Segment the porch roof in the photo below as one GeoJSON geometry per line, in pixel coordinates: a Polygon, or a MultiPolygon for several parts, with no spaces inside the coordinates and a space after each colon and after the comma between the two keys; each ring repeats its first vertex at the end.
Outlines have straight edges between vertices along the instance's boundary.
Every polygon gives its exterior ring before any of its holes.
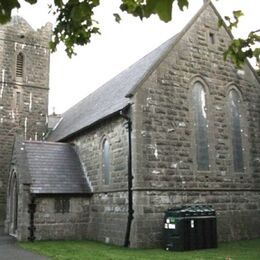
{"type": "Polygon", "coordinates": [[[91,193],[90,186],[83,171],[79,158],[72,145],[64,143],[43,142],[33,141],[26,141],[21,148],[23,155],[22,157],[24,161],[20,164],[23,168],[22,171],[28,172],[30,185],[30,192],[36,194],[74,194],[91,193]]]}

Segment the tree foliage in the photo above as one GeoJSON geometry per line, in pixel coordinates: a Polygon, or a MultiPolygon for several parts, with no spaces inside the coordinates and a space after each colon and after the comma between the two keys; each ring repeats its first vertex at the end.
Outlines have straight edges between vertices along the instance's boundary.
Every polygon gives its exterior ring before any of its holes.
{"type": "MultiPolygon", "coordinates": [[[[57,22],[53,32],[53,36],[50,45],[51,50],[55,51],[58,44],[62,41],[65,45],[67,54],[70,58],[74,53],[74,49],[76,45],[84,45],[89,43],[93,34],[99,34],[100,30],[98,26],[98,22],[93,19],[95,8],[100,5],[100,0],[53,0],[53,4],[49,5],[51,12],[57,16],[57,22]]],[[[120,10],[141,19],[148,18],[153,14],[158,15],[160,19],[166,22],[170,21],[172,18],[172,9],[174,1],[178,4],[178,8],[183,11],[185,7],[188,8],[190,0],[121,0],[120,10]]],[[[230,58],[235,65],[239,67],[245,62],[246,58],[250,58],[254,57],[259,65],[260,61],[260,48],[254,47],[260,43],[260,30],[250,32],[246,39],[237,38],[232,41],[229,47],[224,54],[225,59],[230,58]]],[[[0,23],[7,23],[11,18],[11,11],[15,8],[20,8],[20,0],[0,0],[0,23]]],[[[242,11],[233,11],[233,17],[228,16],[224,17],[226,27],[230,30],[238,26],[239,18],[243,15],[242,11]]],[[[115,12],[114,17],[116,22],[120,22],[121,18],[119,14],[115,12]]],[[[24,0],[31,4],[35,4],[38,0],[24,0]]],[[[220,21],[220,26],[224,25],[224,21],[220,21]]]]}
{"type": "MultiPolygon", "coordinates": [[[[240,67],[244,63],[247,58],[255,58],[257,62],[257,63],[259,67],[260,61],[260,48],[256,47],[256,45],[260,43],[260,29],[255,31],[251,31],[248,35],[246,39],[239,38],[232,41],[228,48],[224,53],[224,57],[225,61],[228,57],[230,57],[232,62],[238,67],[240,67]]],[[[226,23],[222,20],[219,21],[219,26],[223,26],[226,25],[227,28],[230,32],[233,28],[237,28],[239,20],[240,17],[244,15],[242,11],[240,10],[236,10],[238,11],[233,11],[233,18],[226,16],[224,18],[226,22],[226,23]]]]}

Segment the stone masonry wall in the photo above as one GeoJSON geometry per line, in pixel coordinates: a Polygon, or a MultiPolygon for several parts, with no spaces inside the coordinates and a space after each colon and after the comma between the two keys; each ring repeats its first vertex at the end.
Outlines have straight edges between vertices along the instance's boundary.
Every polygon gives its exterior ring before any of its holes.
{"type": "Polygon", "coordinates": [[[217,214],[218,240],[221,241],[251,239],[259,237],[259,231],[260,219],[259,221],[260,210],[259,193],[248,191],[237,191],[189,190],[175,190],[173,189],[168,191],[162,190],[152,190],[148,191],[136,191],[134,197],[136,203],[133,228],[132,229],[131,246],[144,248],[151,247],[164,247],[163,229],[164,225],[163,221],[165,210],[182,205],[208,204],[213,206],[217,214]]]}
{"type": "Polygon", "coordinates": [[[1,226],[5,216],[6,194],[7,181],[10,168],[10,163],[14,139],[16,134],[22,135],[25,139],[42,139],[47,130],[46,127],[46,118],[48,114],[48,95],[49,73],[49,55],[48,42],[50,38],[51,28],[50,23],[35,32],[26,21],[20,17],[16,17],[8,24],[0,27],[0,148],[0,224],[1,226]],[[18,52],[24,55],[23,77],[16,77],[16,63],[18,52]]]}
{"type": "Polygon", "coordinates": [[[5,219],[5,232],[8,234],[16,235],[18,240],[27,240],[29,236],[29,232],[28,228],[30,224],[30,216],[28,210],[28,206],[31,202],[30,189],[30,185],[26,184],[22,181],[24,177],[19,174],[19,167],[17,167],[17,152],[12,159],[12,164],[8,181],[7,192],[8,199],[7,200],[7,213],[5,219]],[[13,193],[14,185],[17,186],[17,197],[13,193]],[[17,210],[13,211],[15,203],[17,206],[17,210]],[[16,221],[16,225],[14,224],[16,221]],[[13,227],[16,226],[16,228],[13,227]]]}
{"type": "Polygon", "coordinates": [[[135,208],[131,246],[136,247],[152,247],[161,245],[163,228],[162,224],[164,211],[168,208],[185,204],[211,204],[217,212],[218,228],[218,236],[221,241],[225,240],[251,238],[260,236],[260,214],[260,170],[259,166],[260,150],[260,85],[247,64],[242,70],[238,70],[229,62],[223,62],[223,52],[227,47],[229,36],[224,28],[218,28],[218,19],[210,5],[186,31],[182,37],[158,67],[138,90],[133,101],[134,141],[133,155],[134,159],[134,204],[135,208]],[[191,104],[191,87],[198,80],[205,86],[208,121],[210,167],[208,171],[197,171],[196,161],[193,120],[191,104]],[[232,164],[232,152],[227,105],[227,95],[231,85],[236,87],[241,93],[243,98],[241,116],[243,151],[245,168],[243,173],[235,173],[232,164]]]}
{"type": "Polygon", "coordinates": [[[35,236],[37,240],[53,240],[76,239],[85,239],[88,234],[87,228],[89,220],[89,199],[85,197],[68,197],[70,205],[69,208],[69,212],[61,213],[56,212],[55,207],[55,197],[40,197],[35,199],[36,207],[36,211],[34,216],[35,226],[35,236]]]}
{"type": "Polygon", "coordinates": [[[84,132],[77,138],[69,141],[75,144],[75,148],[80,158],[84,170],[93,191],[93,195],[90,200],[90,215],[88,229],[88,238],[118,245],[123,245],[126,229],[128,204],[127,195],[127,167],[128,145],[127,130],[124,125],[125,122],[122,118],[116,117],[111,119],[108,119],[100,125],[95,126],[91,130],[84,132]],[[105,138],[108,140],[110,145],[110,183],[105,185],[102,169],[102,142],[105,138]]]}
{"type": "MultiPolygon", "coordinates": [[[[31,202],[30,190],[30,186],[28,185],[21,184],[20,179],[19,180],[19,186],[18,201],[17,228],[17,240],[22,241],[27,241],[29,236],[29,231],[28,229],[30,225],[30,214],[28,210],[28,206],[31,202]]],[[[11,216],[10,217],[10,212],[8,212],[6,222],[6,229],[9,225],[9,223],[7,222],[11,216]]],[[[10,233],[10,230],[5,230],[9,233],[10,233]]],[[[21,177],[18,174],[19,178],[21,177]]],[[[9,201],[6,202],[9,203],[9,201]]]]}

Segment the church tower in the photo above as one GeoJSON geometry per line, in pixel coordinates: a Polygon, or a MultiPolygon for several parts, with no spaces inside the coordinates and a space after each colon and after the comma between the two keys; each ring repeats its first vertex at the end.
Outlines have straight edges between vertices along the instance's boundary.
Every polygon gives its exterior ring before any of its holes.
{"type": "Polygon", "coordinates": [[[48,101],[49,81],[49,74],[50,52],[48,46],[51,35],[51,24],[49,23],[36,31],[22,18],[16,15],[9,24],[0,26],[0,226],[3,225],[3,221],[5,217],[6,197],[6,190],[8,179],[10,164],[15,137],[19,135],[28,140],[42,140],[47,130],[48,101]]]}

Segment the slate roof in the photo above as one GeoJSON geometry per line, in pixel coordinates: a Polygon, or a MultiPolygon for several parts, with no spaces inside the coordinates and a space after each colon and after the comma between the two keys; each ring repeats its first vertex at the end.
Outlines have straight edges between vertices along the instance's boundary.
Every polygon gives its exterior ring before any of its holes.
{"type": "MultiPolygon", "coordinates": [[[[21,169],[21,175],[25,174],[29,175],[29,180],[31,193],[38,194],[76,194],[91,193],[91,190],[83,171],[81,167],[80,161],[71,144],[46,142],[26,141],[20,148],[20,152],[24,161],[20,163],[21,169]]],[[[28,176],[27,181],[28,183],[28,176]]]]}
{"type": "Polygon", "coordinates": [[[177,37],[174,36],[157,48],[128,68],[106,83],[94,92],[68,110],[62,115],[62,119],[56,129],[49,135],[48,140],[55,141],[63,140],[68,137],[80,131],[81,130],[90,126],[96,122],[124,109],[129,103],[129,98],[127,97],[150,73],[154,66],[160,61],[162,57],[174,43],[177,37]]]}
{"type": "MultiPolygon", "coordinates": [[[[211,1],[207,1],[200,9],[197,13],[183,29],[180,33],[171,38],[167,41],[125,70],[109,81],[101,87],[68,110],[62,115],[62,119],[55,129],[48,137],[48,140],[55,141],[62,141],[69,137],[74,135],[105,118],[106,118],[118,112],[128,106],[130,102],[130,97],[134,94],[136,90],[154,70],[167,55],[169,52],[195,22],[196,20],[207,7],[210,6],[221,20],[221,17],[211,1]]],[[[232,39],[231,33],[227,30],[227,31],[232,39]]]]}
{"type": "Polygon", "coordinates": [[[53,114],[51,115],[49,115],[48,118],[48,128],[51,129],[55,129],[55,128],[58,124],[62,117],[61,115],[53,114]]]}

